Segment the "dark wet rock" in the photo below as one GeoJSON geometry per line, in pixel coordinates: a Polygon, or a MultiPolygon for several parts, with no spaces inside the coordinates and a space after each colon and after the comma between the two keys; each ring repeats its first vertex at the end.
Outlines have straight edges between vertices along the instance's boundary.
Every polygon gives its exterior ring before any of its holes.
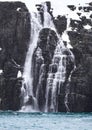
{"type": "Polygon", "coordinates": [[[85,112],[85,108],[87,104],[87,99],[85,95],[83,95],[75,93],[71,93],[69,96],[69,104],[68,105],[70,109],[70,111],[75,112],[85,112]],[[71,102],[71,103],[70,104],[70,102],[71,102]],[[75,108],[75,106],[76,106],[76,107],[75,108]]]}
{"type": "Polygon", "coordinates": [[[83,38],[82,35],[81,36],[79,32],[72,31],[68,31],[69,38],[71,42],[71,44],[75,45],[79,42],[82,41],[83,38]]]}
{"type": "Polygon", "coordinates": [[[75,57],[75,65],[77,66],[81,63],[82,57],[83,57],[82,52],[78,47],[74,47],[71,51],[72,51],[75,57]]]}
{"type": "MultiPolygon", "coordinates": [[[[71,79],[69,92],[68,101],[68,105],[70,109],[70,111],[75,112],[91,112],[92,110],[92,102],[91,104],[92,96],[92,83],[91,79],[92,75],[92,42],[92,30],[86,29],[82,26],[88,25],[92,26],[91,19],[88,19],[84,16],[79,18],[82,20],[76,23],[78,24],[76,26],[75,21],[76,20],[72,20],[71,23],[71,27],[75,28],[73,29],[77,28],[75,33],[73,30],[69,32],[68,32],[71,43],[73,47],[72,51],[75,56],[76,69],[74,71],[71,76],[71,79]]],[[[89,7],[81,7],[78,9],[84,9],[84,11],[87,11],[92,9],[89,7]]]]}
{"type": "Polygon", "coordinates": [[[33,77],[34,95],[36,95],[38,98],[38,105],[40,110],[42,111],[43,109],[43,107],[45,103],[45,99],[46,87],[47,78],[48,74],[47,76],[49,69],[49,65],[51,64],[54,53],[57,43],[58,39],[56,33],[52,30],[48,28],[45,28],[41,30],[39,34],[38,42],[37,46],[38,45],[34,53],[33,58],[33,75],[34,79],[33,77]]]}
{"type": "Polygon", "coordinates": [[[77,8],[80,10],[82,10],[84,8],[81,6],[77,8]]]}
{"type": "Polygon", "coordinates": [[[76,6],[72,5],[68,5],[67,7],[73,11],[76,9],[76,6]]]}
{"type": "Polygon", "coordinates": [[[58,97],[58,111],[61,112],[66,112],[66,108],[64,102],[65,94],[63,94],[61,93],[58,97]],[[62,99],[62,100],[61,101],[61,99],[62,99]]]}
{"type": "MultiPolygon", "coordinates": [[[[79,10],[83,10],[84,12],[88,12],[92,11],[92,6],[90,5],[88,6],[79,6],[78,8],[79,10]]],[[[90,4],[90,3],[89,2],[89,4],[90,4]]]]}
{"type": "Polygon", "coordinates": [[[19,97],[20,93],[21,83],[21,79],[12,78],[8,79],[5,79],[2,75],[2,78],[0,75],[0,98],[1,100],[0,105],[0,109],[3,110],[19,110],[20,108],[20,95],[19,97]]]}
{"type": "Polygon", "coordinates": [[[62,35],[62,33],[66,30],[67,24],[67,20],[65,16],[62,16],[58,15],[57,18],[54,19],[54,23],[58,33],[61,35],[62,35]]]}
{"type": "Polygon", "coordinates": [[[92,26],[92,23],[90,18],[88,18],[90,19],[86,18],[86,16],[82,16],[81,18],[80,16],[82,26],[83,25],[87,25],[87,24],[91,26],[92,26]]]}
{"type": "Polygon", "coordinates": [[[90,18],[92,18],[92,14],[91,13],[90,18]]]}
{"type": "Polygon", "coordinates": [[[84,12],[87,12],[92,11],[92,6],[87,6],[83,7],[84,12]]]}
{"type": "Polygon", "coordinates": [[[81,13],[78,12],[78,14],[77,12],[78,16],[81,16],[81,13]]]}
{"type": "MultiPolygon", "coordinates": [[[[90,29],[85,28],[86,24],[87,25],[91,27],[92,27],[92,23],[90,18],[91,16],[88,18],[86,17],[85,12],[90,12],[92,9],[91,5],[89,6],[84,6],[86,7],[79,6],[79,10],[82,11],[84,11],[83,16],[82,16],[79,14],[78,13],[80,20],[77,20],[71,19],[70,25],[71,29],[71,31],[68,31],[69,38],[70,40],[70,44],[74,47],[71,50],[75,56],[75,60],[76,68],[72,73],[71,76],[71,80],[68,87],[67,86],[68,82],[65,82],[64,87],[62,87],[62,91],[59,96],[59,102],[58,107],[59,111],[67,111],[66,106],[64,102],[65,102],[66,93],[68,90],[67,103],[67,104],[70,110],[68,111],[75,112],[91,112],[92,110],[92,101],[91,103],[92,97],[92,66],[91,68],[92,64],[92,30],[90,29]],[[61,99],[62,97],[62,101],[61,99]]],[[[69,70],[68,68],[67,71],[69,70]]]]}
{"type": "Polygon", "coordinates": [[[30,35],[30,15],[27,8],[24,3],[18,2],[0,2],[0,49],[1,47],[0,54],[0,69],[4,71],[2,72],[4,73],[0,74],[0,109],[5,110],[18,110],[20,107],[20,91],[22,79],[18,79],[17,76],[19,69],[22,73],[23,69],[23,67],[25,60],[26,54],[28,47],[30,35]]]}
{"type": "MultiPolygon", "coordinates": [[[[82,112],[86,111],[86,109],[86,108],[88,104],[88,102],[87,102],[90,97],[90,96],[92,93],[91,83],[92,84],[90,81],[91,75],[89,77],[89,72],[90,74],[92,73],[88,71],[91,71],[91,68],[87,69],[89,68],[83,64],[76,68],[75,73],[74,71],[71,78],[70,89],[70,97],[69,101],[70,100],[69,102],[70,106],[70,110],[73,111],[81,112],[84,111],[82,112]],[[76,108],[73,106],[77,106],[76,108]],[[71,101],[72,99],[72,103],[71,101]]],[[[92,107],[91,108],[87,108],[88,109],[87,111],[91,111],[90,110],[92,107]]],[[[88,65],[88,62],[87,63],[88,65]]]]}
{"type": "Polygon", "coordinates": [[[57,69],[57,64],[51,64],[49,67],[50,72],[55,73],[56,73],[58,68],[57,69]]]}
{"type": "MultiPolygon", "coordinates": [[[[13,2],[15,3],[9,2],[1,2],[0,5],[0,17],[1,21],[0,26],[0,46],[2,49],[3,55],[8,56],[5,58],[10,57],[12,57],[17,63],[22,65],[23,63],[24,65],[24,59],[26,54],[28,41],[29,41],[29,34],[30,36],[29,30],[30,32],[29,28],[30,22],[29,23],[30,19],[29,14],[25,5],[26,4],[24,4],[20,2],[13,2]],[[18,8],[20,8],[23,10],[21,11],[17,11],[18,8]]],[[[7,60],[5,59],[4,59],[3,60],[7,60]]],[[[1,61],[3,62],[5,61],[1,61]]]]}
{"type": "Polygon", "coordinates": [[[89,5],[92,6],[92,2],[90,2],[89,5]]]}
{"type": "Polygon", "coordinates": [[[48,28],[45,28],[41,30],[39,34],[38,48],[39,47],[40,47],[42,51],[42,55],[44,59],[44,63],[47,64],[51,63],[51,61],[53,57],[54,51],[56,47],[58,39],[56,33],[52,30],[48,28]]]}
{"type": "Polygon", "coordinates": [[[29,96],[29,98],[27,102],[26,101],[25,106],[28,105],[33,105],[34,104],[34,100],[32,96],[29,96]]]}
{"type": "Polygon", "coordinates": [[[81,30],[83,28],[83,24],[82,21],[78,20],[75,20],[71,19],[70,24],[70,25],[72,28],[73,29],[77,28],[77,31],[81,30]]]}

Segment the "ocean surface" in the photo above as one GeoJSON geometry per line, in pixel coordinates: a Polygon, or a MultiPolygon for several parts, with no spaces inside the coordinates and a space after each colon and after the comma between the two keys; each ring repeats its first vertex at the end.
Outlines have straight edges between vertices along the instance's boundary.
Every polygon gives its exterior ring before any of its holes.
{"type": "Polygon", "coordinates": [[[10,112],[0,112],[0,130],[92,130],[92,113],[80,113],[82,114],[78,113],[77,114],[71,113],[26,113],[12,112],[8,111],[10,112]]]}

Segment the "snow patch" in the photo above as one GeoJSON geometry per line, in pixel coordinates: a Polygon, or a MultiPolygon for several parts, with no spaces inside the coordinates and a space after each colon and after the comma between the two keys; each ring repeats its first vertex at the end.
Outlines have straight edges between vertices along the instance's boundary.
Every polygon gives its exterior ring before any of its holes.
{"type": "Polygon", "coordinates": [[[73,22],[76,24],[78,24],[78,22],[76,21],[73,22]]]}
{"type": "Polygon", "coordinates": [[[72,44],[67,43],[67,48],[72,49],[74,48],[70,45],[72,44]]]}
{"type": "Polygon", "coordinates": [[[88,29],[88,30],[92,28],[91,26],[87,24],[87,25],[84,26],[84,29],[88,29]]]}
{"type": "Polygon", "coordinates": [[[20,11],[22,9],[20,7],[16,9],[16,11],[20,11]]]}
{"type": "Polygon", "coordinates": [[[84,16],[88,19],[89,19],[91,14],[92,14],[92,11],[88,12],[81,12],[81,17],[84,16]]]}
{"type": "Polygon", "coordinates": [[[0,69],[0,76],[3,72],[4,71],[0,69]]]}
{"type": "Polygon", "coordinates": [[[2,49],[3,48],[0,48],[0,52],[2,49]]]}
{"type": "Polygon", "coordinates": [[[22,75],[21,71],[18,71],[17,78],[23,77],[22,76],[22,75]]]}
{"type": "Polygon", "coordinates": [[[70,42],[69,37],[67,33],[68,32],[64,32],[62,35],[62,40],[65,41],[70,42]]]}

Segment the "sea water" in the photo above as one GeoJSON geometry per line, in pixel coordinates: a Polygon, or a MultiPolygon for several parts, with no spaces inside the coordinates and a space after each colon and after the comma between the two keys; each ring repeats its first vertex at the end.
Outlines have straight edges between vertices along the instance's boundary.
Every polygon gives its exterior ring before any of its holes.
{"type": "Polygon", "coordinates": [[[12,112],[0,112],[0,130],[92,130],[92,113],[75,113],[77,114],[73,113],[28,113],[12,112]]]}

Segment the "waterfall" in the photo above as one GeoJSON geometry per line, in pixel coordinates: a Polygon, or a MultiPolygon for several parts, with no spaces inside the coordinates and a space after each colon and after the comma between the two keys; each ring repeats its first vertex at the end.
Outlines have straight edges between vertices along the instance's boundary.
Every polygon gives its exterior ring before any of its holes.
{"type": "MultiPolygon", "coordinates": [[[[70,49],[65,46],[61,39],[59,40],[61,41],[59,41],[54,54],[53,58],[52,63],[49,68],[49,71],[47,81],[47,85],[46,89],[47,87],[46,94],[46,102],[45,111],[48,112],[48,111],[51,112],[49,111],[54,112],[58,112],[58,95],[60,94],[60,90],[62,86],[66,79],[66,72],[67,58],[69,58],[73,63],[74,61],[74,56],[70,50],[70,49]],[[65,52],[69,53],[67,56],[65,53],[65,52]]],[[[65,106],[67,110],[68,111],[69,111],[68,104],[67,106],[68,96],[67,98],[68,94],[68,89],[66,92],[65,99],[64,104],[65,102],[65,106]]],[[[70,80],[70,77],[69,78],[70,80]]]]}
{"type": "Polygon", "coordinates": [[[25,63],[24,67],[23,78],[24,79],[22,84],[21,93],[21,94],[23,98],[22,101],[23,99],[23,103],[22,103],[23,105],[21,109],[21,110],[26,111],[32,111],[36,109],[37,107],[37,103],[33,93],[33,87],[32,80],[33,82],[32,71],[32,57],[35,49],[37,45],[38,37],[40,29],[41,31],[42,25],[40,23],[39,18],[40,20],[40,16],[35,13],[31,13],[30,20],[31,18],[31,32],[30,41],[29,48],[27,54],[25,63]],[[27,101],[28,103],[30,99],[30,104],[32,105],[27,104],[27,101]]]}
{"type": "Polygon", "coordinates": [[[42,3],[42,7],[44,15],[44,22],[42,25],[41,18],[41,14],[40,16],[39,12],[35,13],[31,13],[30,19],[32,20],[30,20],[31,24],[31,34],[29,48],[27,54],[25,63],[24,67],[23,78],[24,79],[22,85],[21,91],[22,101],[22,106],[21,111],[37,111],[38,109],[37,104],[37,100],[33,93],[33,83],[32,68],[32,58],[34,51],[37,46],[38,36],[41,29],[46,27],[50,28],[54,28],[54,24],[53,23],[50,15],[47,11],[47,7],[46,3],[42,3]]]}
{"type": "MultiPolygon", "coordinates": [[[[73,63],[74,61],[74,57],[72,53],[66,44],[63,42],[62,37],[60,37],[56,30],[51,16],[49,12],[48,11],[47,4],[45,3],[41,3],[40,14],[39,11],[36,13],[31,13],[30,19],[31,25],[31,31],[30,42],[26,58],[24,67],[23,76],[23,81],[21,91],[21,98],[22,96],[21,105],[22,103],[21,111],[29,111],[27,112],[39,111],[38,102],[39,93],[40,89],[39,86],[36,90],[36,91],[35,95],[33,89],[34,88],[33,83],[33,75],[32,60],[34,52],[37,46],[37,44],[39,40],[39,35],[40,31],[44,28],[49,28],[53,30],[56,34],[58,38],[57,46],[56,46],[52,60],[53,61],[49,64],[49,68],[46,85],[45,101],[44,110],[42,111],[49,112],[57,112],[58,110],[58,95],[60,94],[60,90],[62,86],[66,80],[67,58],[68,60],[70,59],[73,63]],[[41,18],[42,16],[43,18],[43,19],[41,18]],[[42,12],[43,10],[43,14],[42,12]]],[[[42,55],[42,51],[39,47],[36,52],[36,55],[42,59],[43,63],[41,66],[40,71],[43,71],[44,65],[44,60],[42,55]]],[[[39,78],[39,82],[41,82],[41,80],[42,76],[40,74],[39,78]]],[[[48,33],[47,42],[49,41],[49,35],[48,33]]],[[[67,98],[67,93],[66,96],[67,98]]],[[[67,99],[66,97],[65,99],[67,99]]]]}
{"type": "Polygon", "coordinates": [[[43,3],[44,13],[44,28],[47,28],[45,27],[50,28],[54,30],[55,30],[55,27],[53,22],[52,19],[51,15],[48,13],[48,9],[46,4],[43,3]]]}
{"type": "Polygon", "coordinates": [[[65,65],[66,67],[66,55],[63,55],[64,44],[63,46],[61,40],[60,43],[59,42],[56,48],[52,62],[51,66],[50,64],[50,69],[48,75],[47,83],[47,87],[45,88],[47,88],[46,95],[46,106],[45,111],[51,111],[55,112],[58,111],[57,100],[58,91],[60,90],[60,84],[64,82],[65,80],[65,76],[66,70],[65,65]],[[49,105],[49,102],[49,98],[51,98],[51,101],[49,105]]]}

